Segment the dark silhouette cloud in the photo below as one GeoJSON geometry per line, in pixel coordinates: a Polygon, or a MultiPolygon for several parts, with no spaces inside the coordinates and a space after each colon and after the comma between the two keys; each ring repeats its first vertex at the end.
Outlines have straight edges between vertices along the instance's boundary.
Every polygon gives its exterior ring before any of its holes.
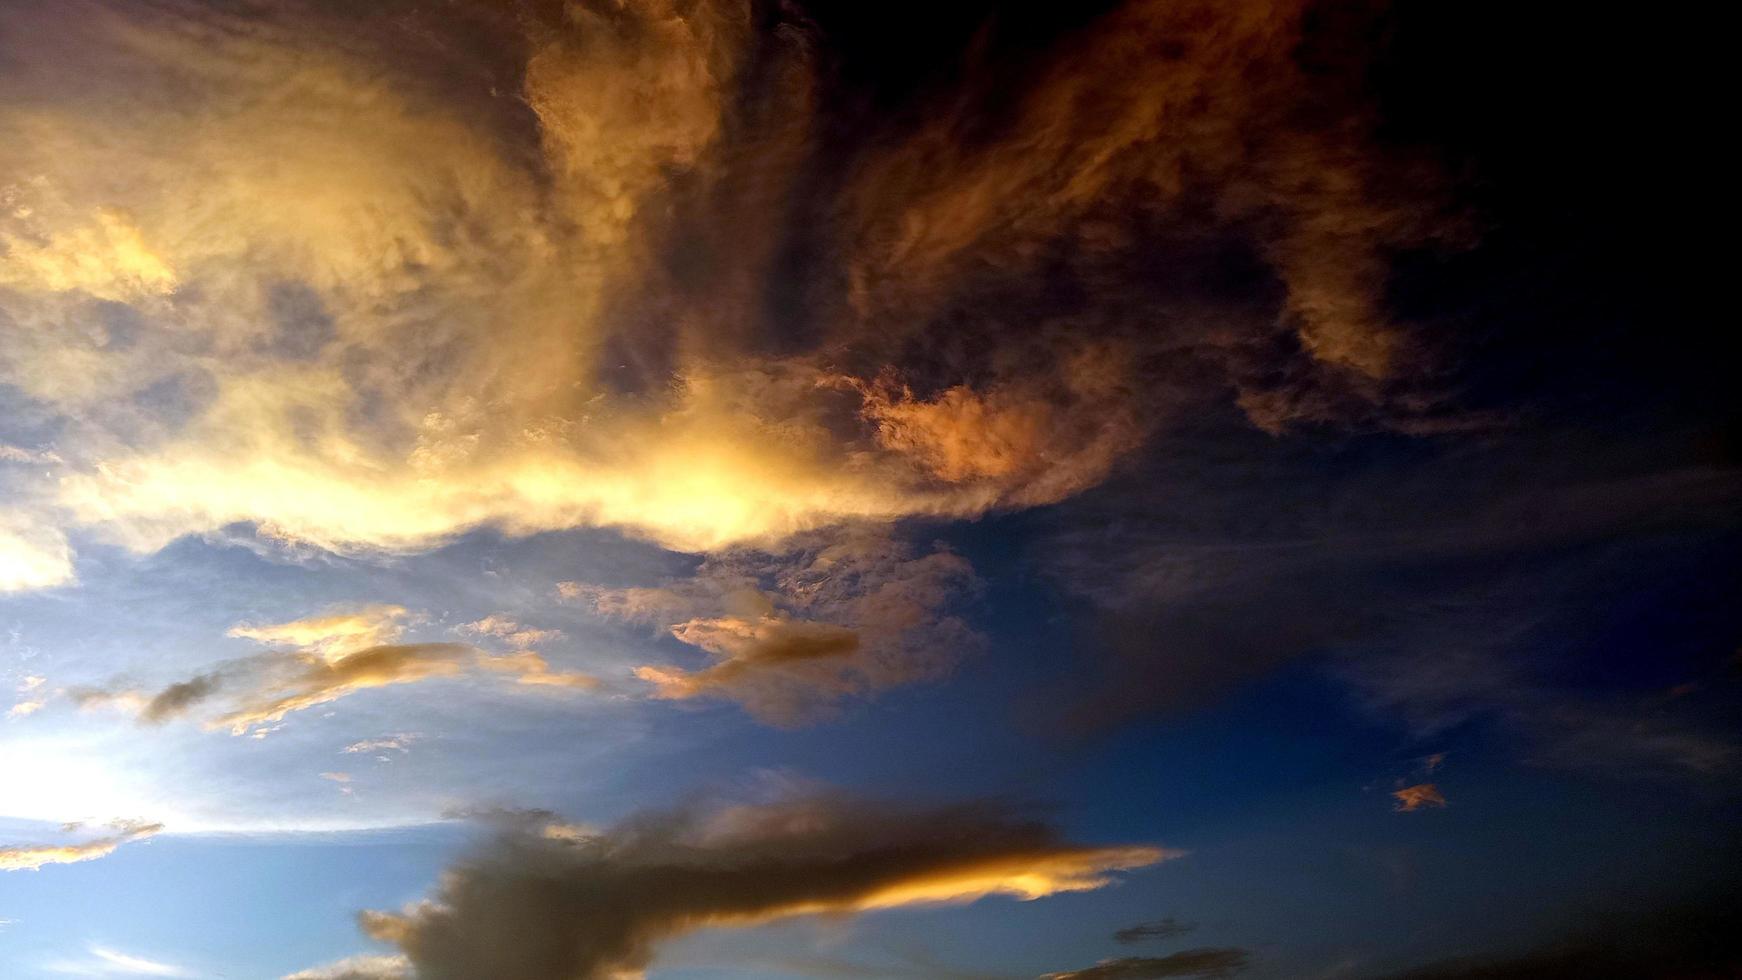
{"type": "Polygon", "coordinates": [[[396,945],[407,955],[421,980],[512,976],[521,980],[589,980],[647,967],[661,941],[704,926],[748,925],[816,913],[844,914],[905,905],[968,901],[996,894],[1025,898],[1104,887],[1121,871],[1145,867],[1175,855],[1153,846],[1097,846],[1069,844],[1049,827],[985,804],[929,809],[893,806],[830,796],[807,796],[754,805],[701,805],[636,816],[604,831],[585,831],[523,814],[508,822],[492,847],[450,868],[435,896],[399,912],[365,912],[360,919],[369,936],[396,945]]]}
{"type": "Polygon", "coordinates": [[[1161,957],[1125,957],[1106,960],[1084,969],[1044,975],[1040,980],[1162,980],[1166,978],[1229,978],[1245,969],[1250,961],[1247,952],[1239,949],[1219,948],[1200,948],[1187,950],[1161,957]]]}

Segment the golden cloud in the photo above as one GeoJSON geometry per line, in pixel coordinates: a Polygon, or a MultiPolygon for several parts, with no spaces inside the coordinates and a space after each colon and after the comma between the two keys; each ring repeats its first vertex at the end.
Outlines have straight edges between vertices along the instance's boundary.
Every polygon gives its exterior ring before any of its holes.
{"type": "Polygon", "coordinates": [[[112,705],[134,713],[144,722],[159,723],[182,716],[217,699],[227,706],[205,722],[207,728],[227,728],[233,735],[245,735],[284,719],[287,715],[371,689],[474,674],[507,676],[522,685],[587,690],[598,687],[598,680],[587,674],[552,671],[543,657],[529,650],[495,656],[465,644],[377,642],[384,638],[398,638],[407,611],[398,606],[370,606],[269,626],[238,626],[229,634],[275,645],[294,644],[291,648],[277,649],[232,661],[152,693],[129,689],[77,689],[69,694],[82,707],[112,705]]]}
{"type": "Polygon", "coordinates": [[[136,7],[76,2],[0,12],[0,128],[13,135],[0,150],[0,379],[61,425],[43,460],[54,480],[9,479],[17,516],[0,524],[0,589],[38,588],[71,580],[70,527],[146,552],[182,535],[248,522],[266,536],[332,550],[423,549],[480,525],[517,533],[601,525],[695,553],[758,545],[844,522],[974,514],[1056,502],[1099,482],[1176,408],[1157,366],[1197,364],[1196,398],[1221,398],[1231,386],[1260,425],[1333,415],[1339,396],[1372,403],[1408,369],[1409,342],[1387,321],[1379,295],[1387,250],[1446,237],[1433,209],[1385,181],[1359,100],[1341,93],[1319,128],[1300,126],[1300,3],[1133,3],[1089,28],[1019,80],[1007,126],[968,141],[975,101],[860,151],[832,181],[811,182],[820,68],[803,24],[759,39],[743,2],[633,0],[514,15],[463,5],[411,18],[337,18],[308,6],[245,14],[189,4],[136,7]],[[1252,312],[1143,305],[1135,222],[1163,222],[1202,199],[1219,234],[1250,239],[1287,287],[1276,309],[1252,312]],[[780,255],[797,214],[814,217],[818,273],[798,285],[815,299],[794,327],[769,314],[773,294],[793,287],[780,255]],[[1046,255],[1089,305],[1031,316],[1026,285],[1046,255]],[[958,331],[1033,320],[1016,339],[959,350],[958,331]],[[1247,363],[1283,335],[1296,337],[1299,364],[1247,363]],[[1178,57],[1151,56],[1162,38],[1178,57]]]}
{"type": "Polygon", "coordinates": [[[56,845],[26,845],[0,848],[0,871],[37,870],[46,865],[84,862],[108,856],[124,844],[153,837],[163,829],[161,824],[132,821],[118,821],[108,826],[112,833],[79,843],[56,845]]]}

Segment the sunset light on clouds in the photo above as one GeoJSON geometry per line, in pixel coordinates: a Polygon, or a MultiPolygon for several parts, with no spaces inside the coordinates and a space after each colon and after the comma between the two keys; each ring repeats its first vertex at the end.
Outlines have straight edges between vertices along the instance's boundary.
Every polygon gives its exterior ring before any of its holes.
{"type": "Polygon", "coordinates": [[[1698,978],[1736,971],[1735,774],[1742,761],[1742,476],[1731,365],[1715,348],[1715,258],[1686,226],[1709,211],[1710,58],[1666,15],[1409,0],[1099,0],[1085,5],[729,0],[0,0],[0,977],[133,976],[435,980],[873,978],[1698,978]]]}

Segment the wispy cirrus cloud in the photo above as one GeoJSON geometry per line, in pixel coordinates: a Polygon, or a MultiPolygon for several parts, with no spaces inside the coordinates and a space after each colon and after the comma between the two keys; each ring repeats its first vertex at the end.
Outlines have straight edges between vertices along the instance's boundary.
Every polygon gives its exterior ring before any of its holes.
{"type": "Polygon", "coordinates": [[[654,626],[712,658],[711,665],[695,670],[663,665],[638,667],[635,675],[653,685],[656,697],[677,700],[709,696],[737,701],[763,720],[790,726],[812,720],[840,701],[938,675],[981,644],[980,638],[952,609],[978,585],[972,567],[959,556],[941,548],[926,554],[873,528],[800,537],[777,552],[738,550],[708,558],[691,576],[652,587],[611,588],[576,582],[561,583],[558,594],[608,617],[654,626]]]}

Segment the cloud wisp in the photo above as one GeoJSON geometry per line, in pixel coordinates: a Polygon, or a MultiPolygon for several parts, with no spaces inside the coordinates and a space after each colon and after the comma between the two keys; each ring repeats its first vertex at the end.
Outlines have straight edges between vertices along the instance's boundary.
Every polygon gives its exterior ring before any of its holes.
{"type": "Polygon", "coordinates": [[[381,642],[400,638],[403,610],[396,607],[369,607],[356,612],[322,616],[267,626],[237,627],[230,634],[269,643],[294,642],[301,646],[275,649],[235,660],[153,692],[127,688],[80,688],[68,694],[81,708],[113,706],[134,712],[143,723],[158,724],[199,711],[216,701],[222,708],[205,720],[206,727],[227,729],[238,736],[285,719],[287,715],[332,702],[364,690],[442,678],[498,675],[524,685],[556,689],[593,690],[598,680],[582,673],[553,671],[541,655],[525,648],[508,654],[491,654],[466,644],[381,642]]]}
{"type": "Polygon", "coordinates": [[[106,826],[109,833],[77,843],[61,844],[37,844],[0,847],[0,871],[37,870],[47,865],[77,863],[99,859],[108,856],[125,844],[148,839],[162,831],[162,824],[139,821],[118,821],[106,826]]]}
{"type": "Polygon", "coordinates": [[[789,726],[817,719],[839,701],[937,676],[982,644],[981,638],[952,610],[979,584],[969,563],[943,548],[925,554],[872,528],[799,536],[777,553],[739,549],[708,558],[690,576],[653,587],[612,588],[576,582],[561,583],[558,594],[606,617],[653,626],[711,658],[711,665],[695,670],[663,665],[639,667],[635,675],[652,685],[657,698],[677,700],[705,697],[732,699],[763,720],[789,726]]]}

